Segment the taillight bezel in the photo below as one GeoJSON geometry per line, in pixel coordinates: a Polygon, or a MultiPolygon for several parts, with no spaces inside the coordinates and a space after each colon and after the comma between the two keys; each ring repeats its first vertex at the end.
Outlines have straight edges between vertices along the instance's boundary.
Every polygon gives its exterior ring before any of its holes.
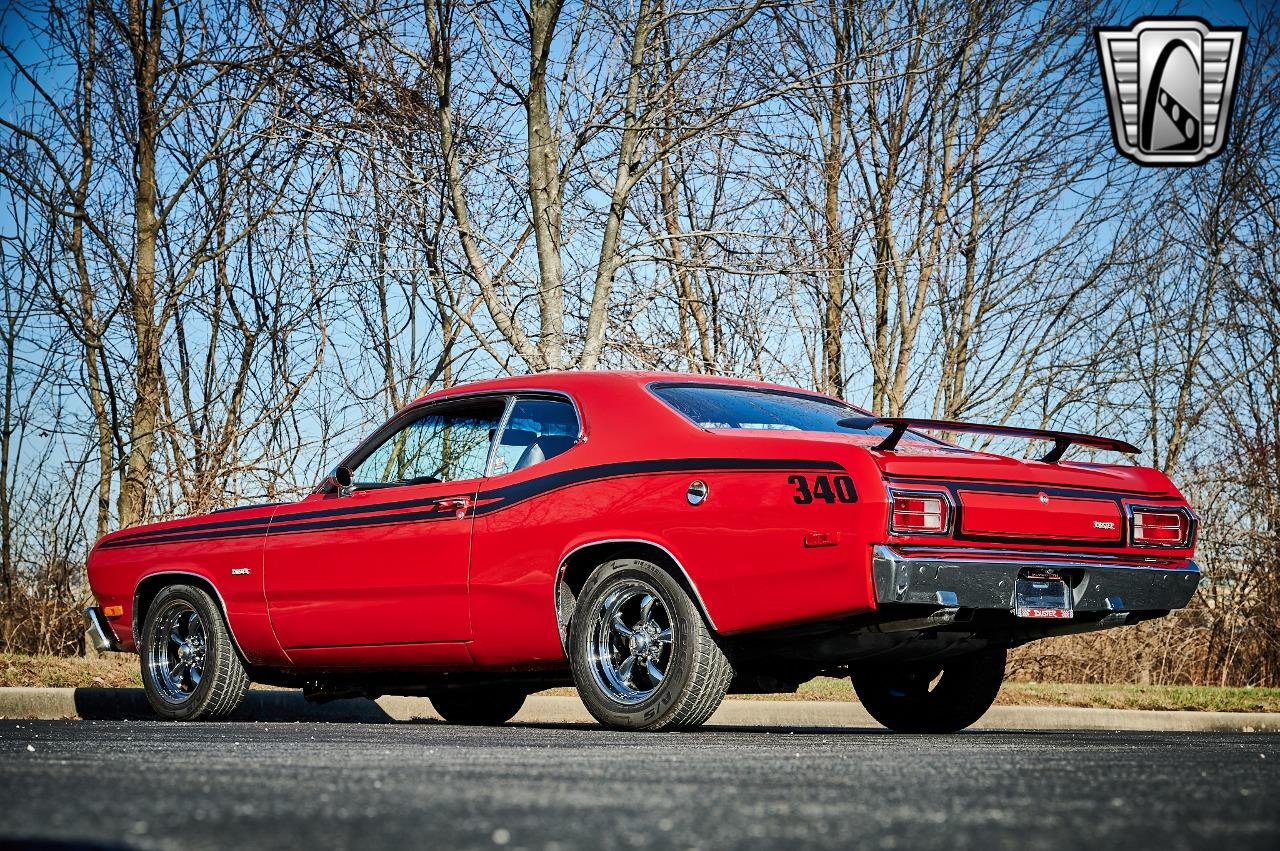
{"type": "Polygon", "coordinates": [[[1125,504],[1126,540],[1130,547],[1149,549],[1187,549],[1193,547],[1197,537],[1197,519],[1195,514],[1186,507],[1178,506],[1139,504],[1130,504],[1125,504]],[[1164,514],[1176,514],[1183,518],[1183,538],[1176,542],[1159,542],[1141,541],[1137,539],[1136,516],[1141,513],[1164,514]]]}
{"type": "Polygon", "coordinates": [[[954,500],[948,490],[909,490],[890,488],[887,491],[887,530],[890,535],[902,537],[924,536],[929,537],[945,537],[951,535],[956,513],[954,500]],[[895,501],[900,498],[935,499],[941,500],[944,511],[942,528],[938,530],[900,529],[894,525],[895,501]]]}

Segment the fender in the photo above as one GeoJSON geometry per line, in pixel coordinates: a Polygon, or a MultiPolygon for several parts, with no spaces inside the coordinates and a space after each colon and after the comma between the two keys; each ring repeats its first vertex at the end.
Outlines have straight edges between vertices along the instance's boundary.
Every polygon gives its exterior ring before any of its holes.
{"type": "Polygon", "coordinates": [[[251,664],[288,665],[289,660],[276,640],[266,620],[265,598],[261,615],[262,627],[257,629],[251,621],[254,617],[253,612],[235,611],[229,609],[221,589],[210,575],[194,570],[162,568],[141,575],[135,584],[132,597],[132,635],[135,647],[140,647],[139,643],[142,620],[139,605],[142,585],[159,577],[192,577],[201,580],[212,589],[217,603],[224,617],[231,640],[240,656],[251,664]],[[249,653],[241,638],[249,638],[248,648],[256,652],[249,653]]]}
{"type": "Polygon", "coordinates": [[[591,547],[616,544],[638,544],[652,547],[661,551],[668,557],[678,570],[693,593],[700,609],[707,618],[713,632],[718,630],[700,591],[682,562],[668,547],[651,539],[638,537],[624,537],[620,538],[607,538],[580,543],[564,554],[560,559],[552,589],[552,604],[551,611],[556,623],[557,631],[561,633],[561,646],[567,652],[565,637],[559,627],[559,610],[558,591],[569,562],[578,552],[591,547]]]}

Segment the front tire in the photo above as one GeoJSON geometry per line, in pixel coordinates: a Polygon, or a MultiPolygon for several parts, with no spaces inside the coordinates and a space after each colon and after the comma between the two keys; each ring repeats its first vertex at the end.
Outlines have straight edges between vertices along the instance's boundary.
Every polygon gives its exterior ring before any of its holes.
{"type": "Polygon", "coordinates": [[[140,636],[141,677],[148,701],[159,716],[169,720],[199,720],[227,717],[239,707],[249,688],[250,680],[231,639],[229,630],[218,606],[205,591],[191,585],[173,585],[161,589],[148,608],[140,636]]]}
{"type": "Polygon", "coordinates": [[[443,719],[451,724],[473,726],[496,726],[506,723],[518,713],[527,698],[525,691],[502,687],[474,687],[437,693],[430,696],[433,708],[443,719]]]}
{"type": "Polygon", "coordinates": [[[588,579],[578,599],[569,630],[569,656],[575,683],[585,707],[604,727],[627,730],[654,730],[697,727],[705,722],[720,704],[732,679],[733,669],[705,624],[702,614],[683,588],[670,574],[651,562],[631,557],[603,563],[588,579]]]}
{"type": "Polygon", "coordinates": [[[968,727],[981,718],[994,702],[1003,680],[1007,656],[1006,648],[994,648],[947,659],[941,662],[886,665],[866,668],[853,672],[852,682],[859,700],[874,719],[893,731],[906,733],[952,733],[968,727]]]}

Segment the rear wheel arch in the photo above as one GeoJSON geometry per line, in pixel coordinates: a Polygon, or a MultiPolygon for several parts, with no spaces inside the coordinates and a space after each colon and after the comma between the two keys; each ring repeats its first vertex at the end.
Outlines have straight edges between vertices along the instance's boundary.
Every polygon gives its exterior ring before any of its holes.
{"type": "Polygon", "coordinates": [[[163,571],[146,575],[140,580],[135,588],[132,618],[132,628],[135,645],[140,648],[139,640],[147,612],[157,595],[166,587],[179,584],[193,586],[206,592],[217,604],[231,642],[242,662],[247,665],[247,659],[236,637],[227,612],[225,601],[216,586],[206,577],[198,573],[182,571],[163,571]]]}
{"type": "Polygon", "coordinates": [[[714,635],[717,629],[698,590],[683,564],[667,548],[646,539],[613,539],[580,545],[562,559],[555,584],[555,608],[562,647],[567,650],[568,627],[579,596],[587,580],[598,567],[616,559],[630,557],[648,561],[660,567],[680,585],[694,602],[714,635]]]}
{"type": "Polygon", "coordinates": [[[644,552],[623,551],[591,573],[583,587],[569,630],[568,662],[578,693],[591,715],[605,727],[629,730],[689,729],[703,724],[721,703],[735,673],[694,598],[667,565],[660,565],[644,552]]]}

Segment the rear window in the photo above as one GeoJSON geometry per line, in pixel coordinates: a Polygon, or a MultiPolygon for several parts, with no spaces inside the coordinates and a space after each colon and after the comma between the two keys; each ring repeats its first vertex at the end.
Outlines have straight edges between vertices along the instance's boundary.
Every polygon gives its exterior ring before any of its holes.
{"type": "Polygon", "coordinates": [[[876,426],[865,432],[840,427],[836,423],[843,418],[864,415],[855,408],[816,396],[755,388],[681,383],[656,385],[652,388],[654,393],[668,405],[700,427],[710,429],[788,430],[818,432],[861,433],[887,435],[891,430],[884,426],[876,426]]]}

